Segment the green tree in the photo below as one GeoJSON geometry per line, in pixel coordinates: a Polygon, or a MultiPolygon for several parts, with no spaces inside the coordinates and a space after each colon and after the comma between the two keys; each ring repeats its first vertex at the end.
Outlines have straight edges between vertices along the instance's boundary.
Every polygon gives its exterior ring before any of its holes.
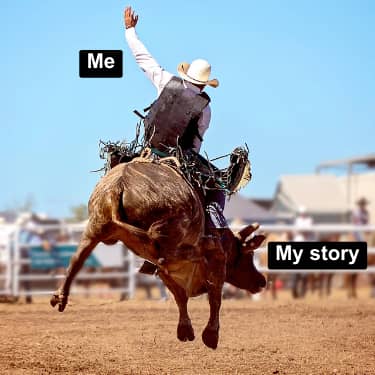
{"type": "Polygon", "coordinates": [[[67,221],[72,222],[81,222],[87,219],[88,217],[88,212],[87,207],[85,204],[82,204],[74,206],[70,207],[71,215],[67,220],[67,221]]]}

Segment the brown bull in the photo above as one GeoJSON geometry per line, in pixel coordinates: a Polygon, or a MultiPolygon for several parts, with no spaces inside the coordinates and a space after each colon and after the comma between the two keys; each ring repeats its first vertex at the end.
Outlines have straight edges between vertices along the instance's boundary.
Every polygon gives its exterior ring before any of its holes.
{"type": "Polygon", "coordinates": [[[51,298],[52,307],[58,305],[59,311],[63,311],[67,303],[71,284],[84,262],[98,243],[113,244],[119,240],[136,254],[158,266],[158,274],[173,294],[179,309],[179,319],[177,335],[181,341],[194,340],[194,333],[187,309],[188,298],[208,292],[210,308],[210,315],[208,323],[202,334],[203,342],[209,347],[215,349],[218,343],[219,317],[223,283],[225,281],[256,294],[266,284],[265,279],[255,268],[253,261],[253,250],[260,246],[265,237],[261,235],[250,237],[259,225],[248,226],[238,233],[234,234],[228,229],[223,232],[220,237],[208,237],[204,235],[204,214],[201,202],[196,192],[176,170],[164,163],[135,161],[119,165],[112,169],[97,185],[89,201],[89,221],[80,241],[77,251],[71,260],[66,277],[61,287],[51,298]]]}

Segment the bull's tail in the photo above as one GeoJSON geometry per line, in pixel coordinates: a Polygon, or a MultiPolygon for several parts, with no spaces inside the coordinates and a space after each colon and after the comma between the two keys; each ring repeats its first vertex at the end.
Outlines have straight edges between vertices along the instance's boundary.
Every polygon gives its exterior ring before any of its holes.
{"type": "Polygon", "coordinates": [[[121,241],[131,250],[141,257],[155,263],[158,259],[158,255],[153,238],[149,235],[148,231],[130,224],[126,223],[126,216],[123,204],[123,194],[122,192],[116,197],[112,197],[118,200],[118,204],[112,204],[112,230],[111,237],[121,241]]]}

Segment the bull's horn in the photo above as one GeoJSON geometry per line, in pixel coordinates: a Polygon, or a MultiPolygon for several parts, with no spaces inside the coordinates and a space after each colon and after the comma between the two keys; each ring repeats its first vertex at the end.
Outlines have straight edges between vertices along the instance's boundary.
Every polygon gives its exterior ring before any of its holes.
{"type": "Polygon", "coordinates": [[[266,238],[266,235],[264,234],[258,234],[260,235],[256,235],[250,240],[245,242],[242,246],[242,252],[245,254],[252,252],[257,249],[259,248],[266,238]]]}
{"type": "Polygon", "coordinates": [[[259,223],[252,223],[252,224],[244,228],[238,232],[238,235],[241,241],[245,241],[247,238],[248,237],[260,227],[259,223]]]}

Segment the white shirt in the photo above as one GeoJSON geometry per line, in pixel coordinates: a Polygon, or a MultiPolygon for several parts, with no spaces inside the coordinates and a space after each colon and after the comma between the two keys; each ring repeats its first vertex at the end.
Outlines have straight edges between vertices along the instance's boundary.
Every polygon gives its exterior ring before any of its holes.
{"type": "Polygon", "coordinates": [[[298,227],[299,231],[295,233],[293,240],[294,241],[310,241],[314,240],[314,238],[313,234],[310,230],[313,224],[313,220],[312,217],[305,214],[299,214],[295,219],[294,223],[296,227],[298,227]]]}
{"type": "Polygon", "coordinates": [[[369,223],[369,214],[367,210],[365,209],[357,208],[353,211],[352,216],[352,223],[358,225],[365,225],[369,223]]]}
{"type": "MultiPolygon", "coordinates": [[[[157,89],[158,97],[161,92],[174,75],[164,70],[151,55],[143,44],[139,39],[135,31],[134,27],[126,29],[125,36],[128,44],[135,58],[137,63],[157,89]]],[[[198,121],[198,129],[199,133],[202,138],[207,129],[208,129],[211,117],[211,110],[208,104],[204,109],[198,121]]],[[[183,81],[187,90],[191,91],[192,95],[200,92],[200,89],[187,81],[183,81]]],[[[199,138],[195,137],[194,142],[194,150],[199,152],[201,145],[199,138]]]]}
{"type": "MultiPolygon", "coordinates": [[[[3,263],[7,263],[10,258],[10,251],[8,245],[10,241],[10,233],[4,228],[0,227],[0,264],[3,263]]],[[[1,272],[0,270],[0,274],[1,276],[1,272]]]]}

